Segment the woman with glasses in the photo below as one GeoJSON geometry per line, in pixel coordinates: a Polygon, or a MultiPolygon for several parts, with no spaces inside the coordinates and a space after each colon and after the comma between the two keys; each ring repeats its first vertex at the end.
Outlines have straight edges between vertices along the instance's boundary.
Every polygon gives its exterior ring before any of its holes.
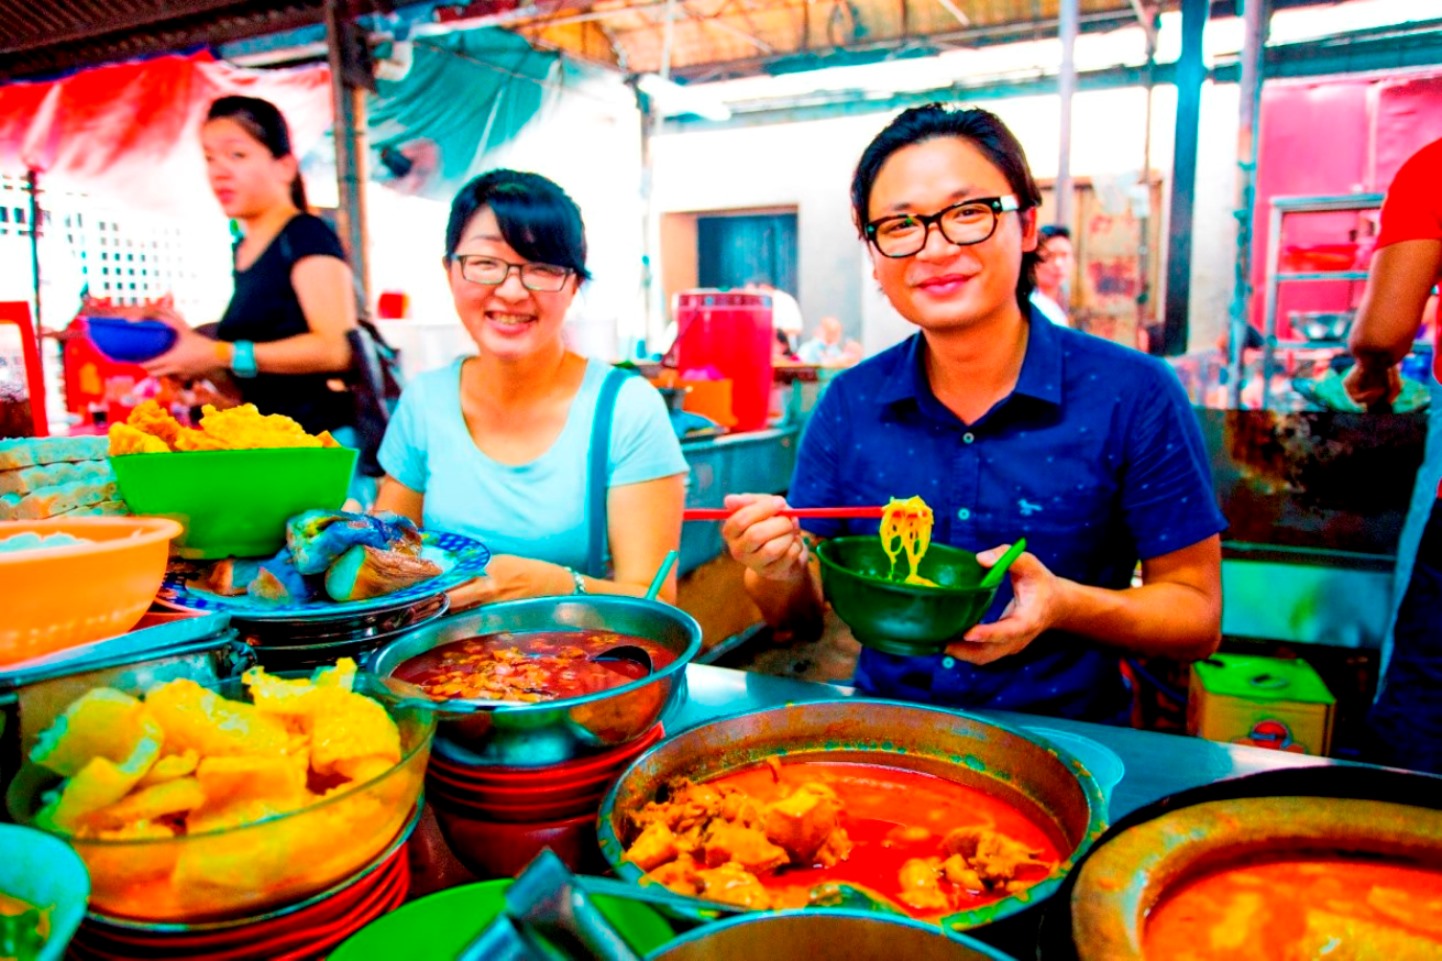
{"type": "MultiPolygon", "coordinates": [[[[481,538],[495,553],[486,575],[452,594],[454,607],[518,598],[578,593],[643,594],[668,551],[678,547],[687,467],[660,394],[643,380],[568,351],[561,334],[566,314],[581,283],[588,278],[583,222],[578,207],[558,185],[536,174],[497,169],[468,182],[454,198],[447,227],[444,266],[459,317],[477,346],[477,354],[411,380],[379,452],[385,475],[375,507],[405,515],[425,527],[481,538]]],[[[674,599],[674,576],[661,591],[665,599],[674,599]]]]}
{"type": "MultiPolygon", "coordinates": [[[[901,657],[863,648],[855,677],[860,690],[881,696],[1118,722],[1126,721],[1130,703],[1119,664],[1124,652],[1194,659],[1210,655],[1220,639],[1220,515],[1215,505],[1200,433],[1185,395],[1166,364],[1131,350],[1048,322],[1028,307],[1036,262],[1038,192],[1019,144],[998,118],[982,109],[955,110],[934,104],[905,111],[873,140],[859,161],[850,191],[854,217],[882,292],[918,333],[835,378],[809,419],[789,497],[793,506],[879,506],[892,497],[922,496],[935,511],[934,541],[976,551],[986,566],[1023,535],[1031,548],[1017,560],[986,619],[935,657],[901,657]],[[1142,585],[1131,586],[1139,560],[1142,585]]],[[[774,496],[742,495],[729,499],[736,511],[723,528],[730,554],[746,566],[746,587],[772,625],[804,634],[820,631],[823,598],[809,556],[814,540],[849,533],[876,534],[876,522],[794,521],[776,514],[787,502],[774,496]]]]}

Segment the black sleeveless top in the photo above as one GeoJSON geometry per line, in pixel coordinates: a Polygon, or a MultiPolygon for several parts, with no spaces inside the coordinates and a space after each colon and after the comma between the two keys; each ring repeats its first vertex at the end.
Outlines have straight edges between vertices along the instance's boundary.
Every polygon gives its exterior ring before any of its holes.
{"type": "MultiPolygon", "coordinates": [[[[305,212],[293,217],[248,270],[234,270],[234,293],[218,326],[217,335],[223,341],[273,342],[305,333],[310,330],[292,283],[291,274],[295,263],[308,256],[327,256],[345,260],[344,250],[335,232],[321,219],[305,212]]],[[[344,376],[344,371],[331,374],[285,374],[261,373],[254,377],[235,379],[244,401],[253,404],[264,414],[283,414],[296,420],[310,433],[355,425],[354,402],[349,393],[333,391],[327,383],[344,376]]]]}

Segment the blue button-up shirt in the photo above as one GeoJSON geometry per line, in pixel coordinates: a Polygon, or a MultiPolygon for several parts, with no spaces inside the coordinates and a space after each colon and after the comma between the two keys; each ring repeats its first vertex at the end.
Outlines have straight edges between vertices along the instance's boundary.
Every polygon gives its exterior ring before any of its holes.
{"type": "MultiPolygon", "coordinates": [[[[1212,490],[1207,456],[1191,406],[1175,375],[1164,362],[1104,340],[1054,325],[1034,313],[1023,364],[1013,392],[973,424],[965,424],[936,399],[924,371],[925,339],[919,334],[840,375],[831,383],[808,422],[788,500],[794,506],[885,504],[889,498],[919,495],[935,510],[934,541],[978,552],[1026,536],[1030,550],[1056,575],[1084,584],[1119,590],[1129,585],[1139,559],[1159,557],[1202,541],[1226,528],[1212,490]]],[[[1117,651],[1076,635],[1050,630],[1019,653],[982,666],[942,656],[904,657],[863,649],[855,676],[858,688],[880,696],[1101,720],[1121,719],[1129,706],[1117,651]]],[[[820,537],[877,532],[877,521],[805,521],[804,527],[820,537]]],[[[1006,583],[984,620],[996,620],[1013,595],[1006,583]]]]}

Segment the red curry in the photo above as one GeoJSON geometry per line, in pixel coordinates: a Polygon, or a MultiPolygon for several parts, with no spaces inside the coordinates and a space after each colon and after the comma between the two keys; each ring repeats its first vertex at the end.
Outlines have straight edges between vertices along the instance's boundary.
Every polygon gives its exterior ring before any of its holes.
{"type": "Polygon", "coordinates": [[[675,653],[654,641],[601,630],[544,630],[525,632],[501,632],[453,641],[403,662],[394,673],[398,679],[418,685],[435,699],[478,699],[535,702],[575,698],[627,684],[646,675],[644,666],[632,661],[594,661],[595,656],[620,645],[638,646],[648,652],[657,671],[675,660],[675,653]]]}
{"type": "Polygon", "coordinates": [[[783,763],[775,759],[701,783],[681,782],[667,801],[653,802],[632,818],[642,831],[628,849],[627,858],[676,892],[755,907],[793,907],[807,905],[814,888],[827,883],[851,884],[881,895],[916,918],[931,919],[995,902],[1046,877],[1061,857],[1057,841],[1021,811],[997,797],[930,774],[875,764],[808,760],[783,763]],[[800,848],[797,838],[809,835],[814,843],[800,848]],[[806,825],[806,816],[823,819],[821,824],[806,825]]]}
{"type": "Polygon", "coordinates": [[[1144,933],[1144,957],[1169,961],[1289,961],[1294,958],[1331,957],[1393,961],[1442,957],[1442,870],[1362,858],[1320,855],[1282,858],[1213,869],[1183,883],[1150,912],[1144,933]]]}

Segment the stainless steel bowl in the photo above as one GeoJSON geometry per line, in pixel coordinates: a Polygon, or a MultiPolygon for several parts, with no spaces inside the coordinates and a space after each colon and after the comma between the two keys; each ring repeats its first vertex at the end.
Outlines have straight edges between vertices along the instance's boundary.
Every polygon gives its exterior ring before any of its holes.
{"type": "Polygon", "coordinates": [[[1339,341],[1347,338],[1354,320],[1355,312],[1351,311],[1332,312],[1326,311],[1292,311],[1288,316],[1293,328],[1309,341],[1339,341]]]}
{"type": "Polygon", "coordinates": [[[647,956],[646,961],[729,961],[740,958],[824,958],[828,961],[891,961],[902,958],[912,961],[1009,961],[1009,957],[969,937],[939,932],[936,925],[868,912],[822,909],[742,916],[699,928],[671,942],[647,956]]]}
{"type": "Polygon", "coordinates": [[[602,804],[597,831],[603,853],[619,877],[638,882],[643,872],[622,857],[633,833],[626,817],[652,799],[663,786],[677,777],[705,780],[783,753],[789,761],[801,758],[862,761],[931,773],[985,792],[1012,805],[1052,833],[1064,858],[1051,875],[1026,890],[982,907],[948,916],[942,923],[957,931],[1010,916],[1051,895],[1076,859],[1105,828],[1105,802],[1095,779],[1079,762],[1013,728],[954,711],[906,703],[856,698],[804,703],[745,714],[708,723],[673,736],[641,756],[624,773],[602,804]]]}
{"type": "Polygon", "coordinates": [[[485,634],[573,628],[606,630],[651,640],[675,652],[676,660],[640,680],[581,698],[498,706],[491,702],[453,700],[430,702],[438,714],[437,750],[456,760],[477,765],[540,766],[563,762],[626,744],[650,730],[685,694],[685,667],[701,649],[702,633],[696,621],[683,611],[660,602],[628,597],[567,596],[498,603],[432,622],[380,648],[370,660],[370,670],[387,679],[407,660],[450,642],[485,634]]]}

